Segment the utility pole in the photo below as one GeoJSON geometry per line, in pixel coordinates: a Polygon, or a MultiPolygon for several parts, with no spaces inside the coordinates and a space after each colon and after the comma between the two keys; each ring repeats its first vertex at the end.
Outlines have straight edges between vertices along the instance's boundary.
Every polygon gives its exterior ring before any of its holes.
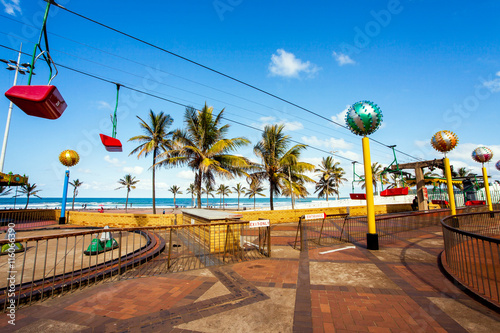
{"type": "MultiPolygon", "coordinates": [[[[3,172],[4,163],[9,132],[10,126],[11,116],[13,107],[13,103],[11,100],[9,107],[4,137],[0,158],[0,172],[3,172]]],[[[13,64],[12,65],[13,61],[7,61],[2,59],[2,62],[4,62],[8,65],[7,69],[11,70],[15,70],[14,82],[13,85],[16,86],[17,82],[18,73],[25,74],[25,71],[29,69],[21,66],[29,66],[29,64],[19,64],[21,56],[22,50],[22,43],[18,55],[17,63],[13,64]]]]}

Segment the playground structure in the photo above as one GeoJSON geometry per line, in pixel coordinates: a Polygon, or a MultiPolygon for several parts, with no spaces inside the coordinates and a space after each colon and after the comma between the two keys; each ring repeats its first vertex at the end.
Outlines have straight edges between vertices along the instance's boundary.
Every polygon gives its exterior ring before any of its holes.
{"type": "Polygon", "coordinates": [[[429,208],[427,202],[428,199],[427,188],[425,187],[426,183],[424,176],[423,168],[444,168],[444,161],[435,159],[435,160],[422,161],[418,162],[407,163],[396,165],[391,166],[390,168],[395,171],[398,169],[400,170],[413,169],[415,174],[415,182],[417,189],[417,194],[418,206],[419,210],[428,210],[429,208]]]}
{"type": "Polygon", "coordinates": [[[396,145],[388,146],[392,149],[394,160],[382,171],[380,175],[381,187],[382,190],[380,194],[382,196],[391,196],[408,195],[408,186],[406,186],[402,170],[401,170],[397,161],[395,150],[396,145]],[[384,177],[387,173],[391,174],[395,174],[399,173],[400,179],[403,183],[403,187],[397,187],[389,188],[385,190],[383,188],[384,181],[384,177]]]}

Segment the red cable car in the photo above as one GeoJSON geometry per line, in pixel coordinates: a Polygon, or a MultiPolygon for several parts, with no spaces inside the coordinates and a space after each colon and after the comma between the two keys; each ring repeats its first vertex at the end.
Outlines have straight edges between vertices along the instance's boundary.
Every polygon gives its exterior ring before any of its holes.
{"type": "Polygon", "coordinates": [[[393,196],[408,195],[408,187],[401,187],[399,188],[394,188],[388,189],[381,191],[380,195],[383,196],[393,196]]]}
{"type": "Polygon", "coordinates": [[[28,115],[48,119],[55,119],[59,118],[67,107],[67,104],[56,87],[50,84],[57,74],[57,68],[49,53],[48,40],[46,30],[46,23],[50,7],[52,1],[48,1],[41,30],[38,41],[35,45],[29,70],[29,76],[27,85],[13,86],[4,95],[28,115]],[[50,71],[48,84],[44,86],[39,86],[31,85],[31,81],[35,63],[42,55],[49,67],[50,71]],[[40,45],[42,36],[45,36],[45,50],[42,50],[40,45]],[[52,64],[56,72],[52,77],[52,64]],[[38,48],[42,52],[35,57],[38,48]]]}
{"type": "Polygon", "coordinates": [[[360,200],[366,200],[366,194],[364,193],[350,193],[350,197],[351,199],[360,200]]]}
{"type": "Polygon", "coordinates": [[[58,119],[67,107],[67,104],[56,87],[52,85],[43,86],[27,85],[29,86],[20,85],[11,87],[4,95],[28,115],[48,119],[58,119]]]}
{"type": "Polygon", "coordinates": [[[111,137],[103,134],[100,134],[101,141],[107,151],[112,152],[122,152],[122,145],[120,141],[120,140],[111,137]]]}
{"type": "Polygon", "coordinates": [[[116,100],[116,101],[114,113],[111,119],[113,124],[112,135],[111,137],[103,134],[100,134],[101,141],[107,151],[112,152],[122,152],[122,145],[120,141],[121,140],[116,139],[117,116],[117,112],[120,86],[117,82],[116,85],[117,89],[116,100]]]}

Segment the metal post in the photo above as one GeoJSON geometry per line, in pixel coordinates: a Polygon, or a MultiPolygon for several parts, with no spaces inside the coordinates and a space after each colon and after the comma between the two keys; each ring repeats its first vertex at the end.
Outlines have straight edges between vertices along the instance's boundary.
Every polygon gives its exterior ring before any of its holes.
{"type": "Polygon", "coordinates": [[[445,174],[447,182],[447,187],[449,199],[449,203],[451,212],[451,215],[456,215],[456,210],[453,186],[451,174],[451,170],[449,160],[446,156],[444,159],[445,174]]]}
{"type": "Polygon", "coordinates": [[[483,176],[484,185],[487,202],[489,212],[493,211],[491,196],[489,188],[489,183],[488,178],[487,171],[483,164],[482,170],[483,176]]]}
{"type": "MultiPolygon", "coordinates": [[[[2,148],[0,159],[0,172],[3,172],[4,163],[6,150],[7,143],[10,126],[11,116],[13,107],[13,103],[11,100],[9,104],[9,109],[7,119],[2,148]]],[[[20,48],[18,55],[13,86],[17,85],[17,81],[19,70],[19,65],[21,56],[22,48],[22,42],[20,48]]]]}
{"type": "Polygon", "coordinates": [[[61,213],[59,220],[59,224],[65,224],[65,213],[67,197],[67,193],[69,178],[69,168],[68,168],[65,173],[65,177],[64,184],[62,200],[61,213]]]}
{"type": "Polygon", "coordinates": [[[365,136],[362,140],[363,155],[365,175],[364,179],[365,179],[366,198],[367,212],[368,229],[367,238],[367,248],[370,250],[379,250],[378,238],[378,234],[376,233],[375,214],[374,204],[373,185],[372,178],[373,180],[371,165],[371,160],[369,144],[369,138],[365,136]]]}

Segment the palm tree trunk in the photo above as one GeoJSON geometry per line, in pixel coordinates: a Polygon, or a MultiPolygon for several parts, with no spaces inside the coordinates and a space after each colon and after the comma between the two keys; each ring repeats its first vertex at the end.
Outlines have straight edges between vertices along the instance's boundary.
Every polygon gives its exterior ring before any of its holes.
{"type": "Polygon", "coordinates": [[[223,210],[225,210],[225,195],[223,195],[223,210]]]}
{"type": "Polygon", "coordinates": [[[73,195],[72,206],[72,210],[74,210],[75,195],[76,192],[74,191],[73,195]]]}
{"type": "Polygon", "coordinates": [[[30,197],[28,193],[27,198],[27,202],[24,209],[27,209],[29,202],[29,197],[30,197]]]}
{"type": "MultiPolygon", "coordinates": [[[[197,208],[201,208],[201,188],[202,178],[202,174],[201,169],[198,174],[195,178],[196,187],[197,195],[197,208]]],[[[207,194],[207,209],[208,207],[208,192],[207,194]]]]}
{"type": "Polygon", "coordinates": [[[274,185],[270,180],[270,210],[274,210],[273,199],[273,193],[274,185]]]}
{"type": "Polygon", "coordinates": [[[254,194],[254,209],[255,211],[256,201],[256,197],[254,194]]]}
{"type": "Polygon", "coordinates": [[[128,201],[130,189],[128,189],[127,192],[126,200],[126,204],[125,208],[126,210],[126,214],[128,211],[128,207],[127,209],[128,205],[128,201]]]}
{"type": "Polygon", "coordinates": [[[174,208],[176,208],[176,194],[174,194],[174,208]]]}
{"type": "Polygon", "coordinates": [[[156,214],[155,195],[155,169],[156,169],[154,165],[156,160],[157,151],[156,147],[153,151],[153,161],[152,180],[152,190],[153,210],[153,214],[156,214]]]}
{"type": "Polygon", "coordinates": [[[240,200],[240,195],[238,192],[238,210],[239,212],[239,208],[240,204],[239,206],[240,200]]]}
{"type": "Polygon", "coordinates": [[[329,188],[328,182],[327,184],[326,199],[327,203],[328,202],[328,198],[329,188]]]}

